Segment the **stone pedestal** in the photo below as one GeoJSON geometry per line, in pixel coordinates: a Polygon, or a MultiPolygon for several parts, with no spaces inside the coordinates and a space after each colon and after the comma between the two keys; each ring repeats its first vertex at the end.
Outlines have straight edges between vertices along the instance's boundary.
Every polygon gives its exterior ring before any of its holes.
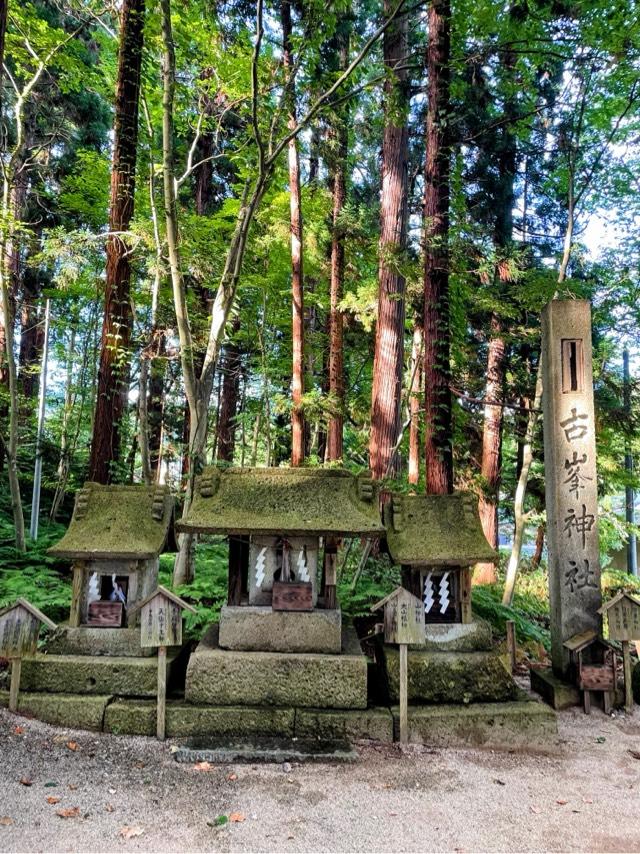
{"type": "Polygon", "coordinates": [[[140,628],[97,628],[85,626],[75,627],[61,626],[48,639],[46,648],[48,653],[55,655],[105,656],[124,657],[149,657],[156,654],[153,648],[143,648],[140,643],[140,628]]]}
{"type": "Polygon", "coordinates": [[[565,679],[569,674],[569,654],[562,644],[571,637],[589,630],[601,631],[601,619],[597,612],[601,605],[594,408],[593,391],[590,307],[589,302],[577,300],[554,300],[545,307],[542,317],[543,413],[546,500],[549,567],[550,623],[553,668],[556,675],[565,679]]]}
{"type": "Polygon", "coordinates": [[[275,611],[269,606],[223,606],[220,617],[219,646],[223,649],[241,651],[297,653],[317,653],[340,654],[342,645],[341,614],[340,609],[316,609],[310,612],[295,612],[275,611]]]}

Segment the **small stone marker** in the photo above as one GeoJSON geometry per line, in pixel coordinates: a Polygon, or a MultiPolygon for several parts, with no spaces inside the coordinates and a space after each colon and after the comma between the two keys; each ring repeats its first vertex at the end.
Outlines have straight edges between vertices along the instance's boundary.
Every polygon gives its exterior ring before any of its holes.
{"type": "Polygon", "coordinates": [[[543,368],[543,415],[546,503],[548,532],[551,653],[554,672],[561,678],[569,677],[569,650],[564,646],[567,640],[586,631],[600,632],[601,620],[598,611],[602,603],[600,580],[596,462],[590,304],[583,300],[551,300],[542,312],[543,368]]]}
{"type": "Polygon", "coordinates": [[[179,646],[182,642],[182,611],[186,610],[196,614],[196,609],[189,605],[163,586],[159,586],[154,592],[133,609],[141,611],[141,647],[158,647],[157,708],[157,738],[163,741],[165,737],[166,681],[166,664],[167,646],[179,646]]]}
{"type": "Polygon", "coordinates": [[[374,605],[371,610],[376,611],[384,606],[384,639],[386,643],[398,644],[400,653],[400,742],[406,744],[408,740],[408,690],[407,657],[408,645],[422,645],[426,644],[425,629],[425,614],[423,602],[404,588],[398,587],[395,591],[374,605]]]}
{"type": "Polygon", "coordinates": [[[625,692],[625,711],[630,715],[633,711],[633,704],[632,681],[630,651],[630,641],[640,641],[640,599],[624,592],[619,592],[615,597],[604,604],[598,611],[602,615],[606,614],[608,619],[609,639],[622,642],[625,692]]]}
{"type": "Polygon", "coordinates": [[[14,604],[0,612],[0,656],[11,660],[11,678],[9,708],[12,712],[17,712],[21,670],[21,662],[23,655],[35,654],[41,623],[54,630],[57,626],[38,609],[20,597],[14,604]]]}

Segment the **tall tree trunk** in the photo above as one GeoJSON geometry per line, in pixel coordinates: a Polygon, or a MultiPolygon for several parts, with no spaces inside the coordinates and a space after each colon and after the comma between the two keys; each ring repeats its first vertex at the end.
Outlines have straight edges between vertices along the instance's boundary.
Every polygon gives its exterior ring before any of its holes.
{"type": "MultiPolygon", "coordinates": [[[[291,466],[299,466],[304,463],[305,453],[305,428],[302,401],[304,393],[304,290],[303,267],[303,224],[300,193],[300,170],[297,138],[295,136],[288,142],[288,162],[290,205],[291,254],[292,276],[292,404],[291,423],[292,431],[291,454],[291,466]]],[[[291,44],[292,28],[290,0],[281,0],[281,20],[283,40],[283,62],[285,70],[285,84],[288,88],[288,126],[290,130],[295,129],[297,122],[296,118],[294,65],[291,44]]]]}
{"type": "Polygon", "coordinates": [[[422,388],[423,334],[422,325],[422,318],[418,317],[415,322],[412,345],[410,391],[409,406],[410,416],[408,480],[412,484],[418,484],[420,476],[420,419],[419,415],[420,405],[420,395],[422,388]]]}
{"type": "Polygon", "coordinates": [[[44,338],[43,333],[42,313],[39,304],[41,292],[41,284],[38,279],[36,271],[28,267],[24,271],[22,277],[22,299],[20,309],[20,324],[21,328],[19,356],[21,390],[24,397],[31,401],[37,394],[38,390],[38,375],[44,338]]]}
{"type": "MultiPolygon", "coordinates": [[[[385,120],[383,136],[378,289],[378,310],[374,353],[369,458],[373,478],[379,480],[398,472],[396,447],[401,425],[401,403],[404,357],[405,276],[400,272],[406,243],[408,168],[408,129],[407,125],[408,91],[408,73],[403,66],[407,51],[407,14],[402,14],[385,32],[383,38],[383,55],[386,72],[384,110],[385,120]]],[[[385,0],[385,14],[389,15],[393,8],[390,0],[385,0]]]]}
{"type": "MultiPolygon", "coordinates": [[[[217,460],[232,463],[234,459],[237,409],[242,365],[240,346],[232,339],[224,346],[221,361],[222,384],[219,411],[216,428],[217,438],[217,460]]],[[[233,324],[232,334],[237,334],[240,327],[240,322],[237,318],[233,324]]]]}
{"type": "Polygon", "coordinates": [[[113,475],[113,464],[119,461],[122,420],[126,414],[130,355],[129,351],[132,326],[130,299],[130,248],[125,236],[133,216],[134,206],[141,68],[145,11],[145,0],[122,0],[120,42],[115,104],[114,149],[111,182],[111,192],[105,292],[105,306],[102,332],[96,408],[90,458],[90,480],[108,484],[113,475]]]}
{"type": "MultiPolygon", "coordinates": [[[[329,341],[329,356],[328,363],[329,391],[335,409],[328,420],[325,455],[325,461],[335,461],[343,459],[344,388],[343,317],[339,305],[343,297],[345,260],[344,229],[341,219],[346,197],[348,143],[347,108],[343,107],[336,116],[332,132],[335,138],[335,146],[331,166],[332,192],[333,196],[330,287],[330,308],[328,321],[329,341]]],[[[350,28],[342,26],[336,36],[339,70],[347,69],[350,28]]]]}
{"type": "Polygon", "coordinates": [[[427,52],[428,98],[426,129],[425,201],[424,208],[425,259],[424,278],[424,389],[426,490],[428,494],[450,493],[453,487],[452,434],[452,410],[450,378],[449,259],[448,247],[450,176],[449,103],[450,75],[450,33],[451,13],[449,0],[431,0],[428,12],[428,43],[427,52]]]}

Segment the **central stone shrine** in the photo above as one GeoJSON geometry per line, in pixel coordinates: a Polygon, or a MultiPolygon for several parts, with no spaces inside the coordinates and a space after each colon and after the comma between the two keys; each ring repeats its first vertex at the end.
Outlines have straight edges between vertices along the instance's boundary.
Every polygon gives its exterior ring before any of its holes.
{"type": "Polygon", "coordinates": [[[179,532],[225,534],[229,537],[228,603],[221,610],[220,624],[209,629],[190,658],[185,689],[186,702],[249,706],[289,706],[311,708],[364,709],[367,705],[367,662],[353,628],[344,626],[336,594],[336,540],[343,537],[380,537],[385,533],[379,517],[377,489],[368,477],[357,477],[342,469],[270,468],[206,468],[196,484],[196,493],[187,518],[178,523],[179,532]]]}

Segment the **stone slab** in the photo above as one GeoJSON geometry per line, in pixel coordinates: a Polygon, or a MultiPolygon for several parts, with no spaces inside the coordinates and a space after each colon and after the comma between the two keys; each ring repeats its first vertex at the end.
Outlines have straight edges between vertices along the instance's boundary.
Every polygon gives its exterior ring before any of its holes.
{"type": "MultiPolygon", "coordinates": [[[[65,655],[37,655],[32,658],[24,658],[22,664],[21,691],[94,695],[109,694],[124,696],[155,697],[157,692],[157,658],[147,658],[65,655]]],[[[174,671],[177,667],[178,655],[167,654],[168,685],[170,685],[174,671]]]]}
{"type": "MultiPolygon", "coordinates": [[[[38,719],[51,724],[66,727],[102,731],[105,711],[111,699],[111,695],[99,695],[95,696],[64,694],[30,693],[21,691],[19,697],[18,712],[38,719]]],[[[0,705],[8,706],[9,692],[0,692],[0,705]]]]}
{"type": "Polygon", "coordinates": [[[423,649],[433,651],[452,651],[456,652],[487,651],[492,650],[492,633],[490,625],[484,620],[476,618],[470,623],[444,623],[440,624],[434,623],[427,624],[425,632],[426,642],[423,649]]]}
{"type": "Polygon", "coordinates": [[[331,610],[319,609],[309,612],[295,612],[273,611],[271,607],[259,606],[223,606],[220,617],[219,646],[224,649],[243,651],[250,651],[339,654],[341,650],[341,613],[339,609],[331,610]]]}
{"type": "Polygon", "coordinates": [[[339,656],[315,653],[244,652],[220,649],[218,645],[218,626],[211,626],[190,658],[186,675],[185,698],[189,703],[210,705],[283,706],[324,708],[367,708],[367,662],[354,631],[350,629],[343,632],[343,651],[339,656]]]}
{"type": "MultiPolygon", "coordinates": [[[[557,723],[555,713],[543,703],[529,700],[520,700],[502,703],[475,703],[469,706],[449,705],[409,707],[408,714],[409,741],[435,747],[478,746],[500,749],[519,748],[557,752],[557,723]]],[[[395,727],[399,729],[399,708],[394,706],[393,711],[395,727]]]]}
{"type": "MultiPolygon", "coordinates": [[[[168,701],[166,708],[166,733],[167,737],[214,736],[274,736],[291,737],[294,733],[294,710],[289,708],[216,707],[195,706],[180,701],[168,701]]],[[[107,707],[104,726],[105,731],[118,734],[145,735],[156,735],[156,705],[155,701],[118,699],[107,707]]]]}
{"type": "Polygon", "coordinates": [[[580,692],[576,686],[566,682],[555,675],[551,667],[543,668],[530,668],[530,679],[531,689],[537,693],[553,708],[557,710],[566,709],[581,703],[580,692]]]}
{"type": "Polygon", "coordinates": [[[100,628],[85,626],[76,627],[62,626],[49,637],[47,644],[47,653],[57,655],[83,655],[129,657],[149,657],[155,655],[155,650],[151,648],[143,648],[140,644],[140,628],[100,628]]]}
{"type": "MultiPolygon", "coordinates": [[[[408,698],[410,703],[449,703],[502,702],[515,699],[518,692],[516,684],[497,654],[490,652],[439,652],[416,650],[408,650],[408,698]]],[[[393,704],[399,701],[399,649],[385,644],[384,653],[390,698],[393,704]]]]}
{"type": "Polygon", "coordinates": [[[289,762],[352,762],[357,760],[358,754],[347,741],[322,742],[316,739],[307,739],[257,738],[238,741],[207,738],[194,738],[186,745],[178,749],[174,755],[176,761],[185,763],[206,762],[218,763],[257,762],[280,763],[289,762]]]}
{"type": "Polygon", "coordinates": [[[295,717],[295,733],[297,737],[313,737],[323,740],[342,738],[348,740],[373,740],[386,743],[394,742],[393,719],[390,709],[383,707],[375,707],[363,710],[297,709],[295,717]]]}

